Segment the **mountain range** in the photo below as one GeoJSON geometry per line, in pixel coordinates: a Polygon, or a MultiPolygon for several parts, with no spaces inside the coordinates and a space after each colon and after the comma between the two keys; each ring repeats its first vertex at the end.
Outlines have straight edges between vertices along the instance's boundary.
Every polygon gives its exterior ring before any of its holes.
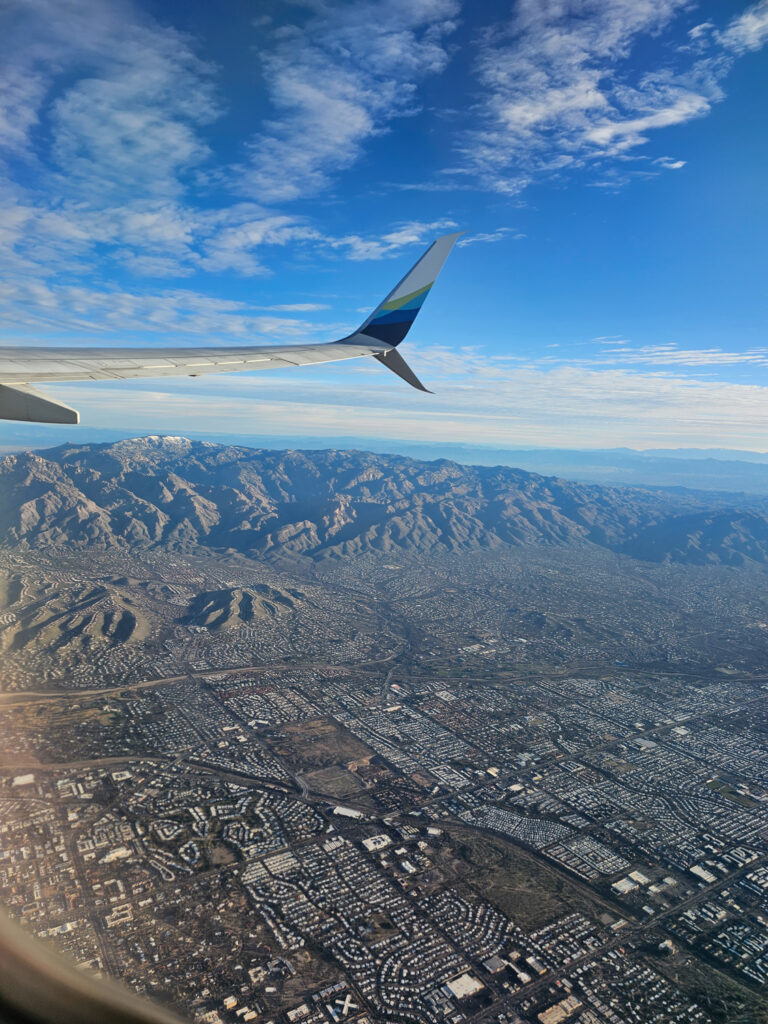
{"type": "MultiPolygon", "coordinates": [[[[195,434],[190,437],[225,445],[310,451],[325,448],[393,453],[425,461],[445,459],[468,465],[509,466],[545,475],[610,486],[663,487],[728,492],[732,495],[768,495],[768,452],[725,449],[658,449],[636,450],[625,448],[590,449],[507,446],[354,436],[329,436],[321,439],[316,436],[286,435],[195,434]]],[[[48,448],[71,440],[71,427],[9,422],[4,424],[0,441],[0,455],[26,450],[48,448]]],[[[126,438],[125,431],[80,425],[76,435],[81,444],[112,443],[126,438]]]]}
{"type": "MultiPolygon", "coordinates": [[[[40,452],[13,453],[0,459],[0,546],[49,550],[104,549],[229,550],[255,558],[338,558],[371,551],[411,553],[465,551],[523,545],[595,545],[641,559],[694,564],[760,565],[768,562],[768,503],[759,497],[733,508],[734,496],[702,492],[589,485],[502,466],[468,466],[444,459],[429,461],[357,451],[270,451],[177,438],[153,436],[104,444],[65,445],[40,452]]],[[[282,605],[263,595],[235,594],[191,610],[193,616],[230,616],[235,607],[247,615],[273,612],[282,605]]]]}

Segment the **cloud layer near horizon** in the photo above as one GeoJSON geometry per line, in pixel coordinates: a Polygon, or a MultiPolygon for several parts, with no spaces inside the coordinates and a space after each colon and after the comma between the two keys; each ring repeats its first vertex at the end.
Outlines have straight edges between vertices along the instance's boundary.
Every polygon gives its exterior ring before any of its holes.
{"type": "MultiPolygon", "coordinates": [[[[202,378],[194,383],[132,384],[128,390],[132,425],[149,431],[220,430],[223,420],[229,432],[275,435],[312,434],[321,437],[355,436],[366,438],[505,445],[535,444],[574,448],[637,447],[723,447],[764,450],[768,436],[768,386],[693,379],[669,371],[632,371],[621,367],[520,365],[506,358],[493,359],[476,350],[457,352],[434,347],[420,350],[410,362],[435,393],[428,397],[412,390],[378,366],[359,363],[336,371],[331,385],[318,390],[314,369],[226,378],[202,378]]],[[[88,423],[102,423],[124,385],[60,386],[62,398],[88,412],[88,423]]]]}

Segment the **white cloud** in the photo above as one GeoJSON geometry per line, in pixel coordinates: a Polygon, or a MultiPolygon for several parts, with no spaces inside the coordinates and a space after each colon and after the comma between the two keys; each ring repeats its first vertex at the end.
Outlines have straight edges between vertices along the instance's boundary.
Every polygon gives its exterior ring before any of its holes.
{"type": "Polygon", "coordinates": [[[670,157],[664,156],[655,159],[653,162],[658,165],[670,170],[678,170],[685,166],[686,161],[672,158],[670,157]]]}
{"type": "MultiPolygon", "coordinates": [[[[109,272],[109,263],[138,277],[181,278],[200,273],[258,275],[269,271],[269,247],[299,246],[330,250],[354,260],[383,259],[443,228],[440,222],[405,225],[375,237],[359,234],[330,235],[300,216],[242,201],[220,208],[199,201],[198,188],[234,178],[231,169],[214,167],[205,133],[220,111],[216,70],[198,56],[196,41],[142,13],[130,0],[20,0],[6,19],[0,45],[0,150],[16,171],[16,183],[6,180],[0,219],[0,264],[5,274],[62,275],[85,278],[90,271],[109,272]]],[[[626,156],[658,128],[704,114],[719,95],[711,58],[701,59],[683,75],[666,68],[632,83],[622,67],[636,37],[665,29],[685,0],[519,0],[510,23],[484,33],[479,68],[485,100],[464,166],[416,188],[469,188],[478,183],[512,194],[540,174],[564,173],[590,159],[626,156]]],[[[288,199],[328,185],[335,174],[358,158],[365,143],[387,131],[393,119],[415,111],[419,83],[446,68],[455,36],[458,0],[393,0],[389,3],[318,0],[291,8],[299,24],[268,31],[272,49],[263,49],[264,81],[276,115],[250,143],[251,160],[237,171],[258,199],[288,199]]],[[[759,45],[767,0],[738,16],[720,36],[706,24],[691,29],[692,36],[735,53],[759,45]]],[[[681,168],[685,161],[662,156],[634,174],[681,168]]],[[[630,177],[608,167],[595,185],[616,189],[630,177]]],[[[460,244],[495,240],[512,231],[505,228],[465,237],[460,244]]]]}
{"type": "Polygon", "coordinates": [[[113,262],[138,277],[184,277],[196,272],[258,274],[266,271],[260,253],[265,247],[310,241],[320,236],[301,218],[241,202],[218,208],[200,200],[195,174],[212,156],[203,133],[220,112],[213,68],[198,57],[191,39],[143,14],[128,0],[105,4],[92,0],[22,0],[6,23],[0,42],[6,89],[0,93],[0,154],[15,171],[16,183],[7,180],[0,217],[0,264],[5,272],[43,276],[53,271],[82,277],[113,262]]]}
{"type": "Polygon", "coordinates": [[[756,51],[768,42],[768,0],[762,1],[749,8],[741,15],[734,18],[726,30],[721,34],[720,39],[724,46],[738,54],[748,51],[756,51]]]}
{"type": "Polygon", "coordinates": [[[600,363],[608,362],[652,366],[672,365],[693,367],[750,365],[764,367],[768,366],[768,349],[755,349],[742,352],[728,352],[719,348],[697,349],[682,349],[673,344],[648,345],[632,348],[621,342],[619,347],[603,349],[600,363]]]}
{"type": "MultiPolygon", "coordinates": [[[[177,194],[181,188],[178,176],[207,157],[209,151],[196,132],[218,114],[210,68],[197,57],[184,35],[141,16],[128,2],[100,3],[95,0],[28,0],[18,3],[5,23],[0,48],[6,87],[0,93],[0,149],[8,155],[32,157],[42,147],[62,176],[55,182],[59,193],[86,198],[96,205],[117,189],[141,197],[177,194]]],[[[33,168],[43,174],[43,164],[33,168]]]]}
{"type": "Polygon", "coordinates": [[[327,187],[333,174],[350,166],[360,157],[362,144],[386,130],[390,120],[414,112],[418,82],[445,69],[449,57],[444,40],[454,30],[459,0],[390,0],[385,4],[364,0],[360,2],[317,3],[313,17],[299,29],[281,29],[277,47],[264,57],[264,78],[276,115],[250,143],[251,162],[241,170],[242,184],[259,202],[293,200],[327,187]]]}
{"type": "Polygon", "coordinates": [[[7,151],[18,153],[28,150],[29,135],[37,120],[37,112],[44,96],[46,87],[44,75],[31,69],[23,71],[8,61],[0,70],[0,146],[7,151]]]}
{"type": "Polygon", "coordinates": [[[290,304],[285,304],[261,307],[259,308],[275,312],[310,312],[326,310],[332,307],[325,303],[292,303],[290,304]]]}
{"type": "Polygon", "coordinates": [[[768,425],[768,387],[693,380],[678,376],[621,369],[599,370],[574,366],[553,367],[515,366],[475,350],[459,354],[437,347],[408,353],[415,370],[437,394],[427,396],[406,387],[381,367],[361,361],[339,368],[327,367],[164,384],[162,390],[137,383],[127,395],[124,387],[65,387],[61,398],[80,408],[89,425],[113,424],[116,402],[124,409],[124,422],[132,429],[167,430],[178,434],[188,428],[243,433],[257,429],[260,433],[376,437],[507,445],[536,444],[575,447],[646,447],[704,446],[764,449],[768,425]],[[259,408],[258,424],[254,423],[253,408],[259,408]],[[446,367],[446,354],[454,356],[446,367]]]}
{"type": "Polygon", "coordinates": [[[199,135],[196,127],[211,121],[217,112],[205,69],[175,33],[129,27],[105,69],[91,77],[83,78],[52,103],[49,113],[52,136],[52,159],[63,175],[59,187],[65,192],[96,189],[101,199],[112,193],[123,196],[128,192],[138,197],[175,196],[183,190],[182,178],[186,171],[204,162],[210,151],[199,135]]]}
{"type": "Polygon", "coordinates": [[[104,261],[105,246],[110,245],[111,258],[143,277],[178,277],[198,270],[252,274],[266,273],[255,252],[257,248],[303,244],[315,258],[336,252],[353,261],[386,259],[402,255],[415,246],[425,246],[439,234],[456,227],[451,220],[403,223],[381,236],[323,236],[319,231],[291,218],[265,215],[250,203],[192,218],[171,208],[142,222],[135,209],[59,214],[43,209],[10,204],[0,211],[0,265],[5,271],[0,280],[0,323],[11,329],[33,328],[48,331],[98,332],[104,344],[111,334],[122,342],[127,331],[136,335],[166,333],[171,341],[178,335],[267,339],[271,337],[316,340],[342,336],[356,325],[344,322],[313,324],[289,318],[266,318],[255,313],[312,313],[332,308],[328,303],[312,301],[260,304],[234,302],[180,287],[147,290],[145,285],[134,290],[92,282],[86,272],[88,259],[104,261]],[[143,228],[148,235],[156,233],[156,245],[150,250],[118,245],[143,228]],[[56,265],[57,275],[45,272],[56,265]]]}
{"type": "Polygon", "coordinates": [[[695,25],[689,30],[688,35],[692,41],[697,41],[711,33],[715,27],[713,23],[709,21],[695,25]]]}
{"type": "Polygon", "coordinates": [[[683,123],[709,113],[711,100],[704,96],[680,87],[672,82],[653,89],[653,97],[649,96],[650,90],[647,80],[638,92],[638,101],[653,107],[651,111],[640,116],[616,120],[607,119],[592,126],[585,132],[584,141],[589,144],[594,144],[602,155],[612,155],[637,146],[647,141],[647,131],[683,123]]]}
{"type": "MultiPolygon", "coordinates": [[[[302,247],[316,254],[336,253],[355,260],[384,258],[422,241],[431,224],[405,224],[376,237],[328,235],[300,216],[271,209],[250,201],[217,206],[199,191],[232,175],[213,165],[205,132],[219,112],[216,70],[198,56],[196,41],[142,13],[130,0],[20,0],[4,22],[0,48],[0,158],[6,160],[0,215],[0,268],[7,284],[17,283],[32,305],[24,317],[50,316],[50,306],[33,304],[57,295],[57,323],[80,325],[80,315],[65,306],[73,290],[25,287],[29,279],[86,282],[127,271],[137,278],[180,278],[203,274],[254,276],[268,273],[273,248],[302,247]]],[[[324,159],[322,147],[338,141],[327,134],[329,111],[323,111],[323,92],[347,83],[351,109],[331,111],[339,132],[352,131],[340,165],[358,155],[364,140],[413,108],[416,82],[443,67],[448,58],[443,42],[458,0],[395,0],[380,17],[378,7],[342,2],[316,4],[303,30],[285,30],[268,60],[267,77],[286,120],[269,124],[261,140],[280,162],[278,136],[287,146],[294,128],[302,134],[297,151],[315,153],[302,173],[330,175],[336,158],[324,159]]],[[[272,168],[277,183],[291,178],[291,161],[272,168]]],[[[266,171],[258,156],[248,172],[266,171]]],[[[116,295],[115,287],[105,289],[105,303],[116,295]]]]}
{"type": "MultiPolygon", "coordinates": [[[[346,326],[335,323],[319,324],[296,318],[263,314],[281,312],[280,306],[270,311],[238,301],[215,298],[190,290],[175,288],[149,293],[73,285],[60,285],[27,278],[18,280],[0,280],[0,323],[15,331],[64,329],[71,334],[85,331],[85,342],[97,335],[102,344],[111,337],[130,343],[132,335],[137,335],[146,344],[168,344],[168,337],[182,344],[185,337],[213,344],[219,339],[265,343],[271,339],[299,341],[326,340],[329,333],[336,331],[342,334],[346,326]]],[[[288,306],[283,311],[304,311],[288,306]]],[[[309,310],[325,307],[309,304],[309,310]]]]}
{"type": "Polygon", "coordinates": [[[0,66],[10,88],[0,88],[0,161],[5,161],[0,259],[4,268],[26,273],[82,273],[90,269],[89,259],[98,253],[98,263],[110,258],[140,275],[183,275],[192,271],[195,260],[194,244],[203,227],[197,212],[185,202],[190,174],[210,157],[201,132],[219,113],[212,68],[197,56],[189,38],[139,12],[129,0],[101,3],[96,0],[20,0],[4,23],[0,44],[0,66]]]}
{"type": "Polygon", "coordinates": [[[456,223],[448,218],[431,222],[410,222],[400,226],[382,236],[364,238],[359,235],[348,235],[337,238],[326,238],[326,243],[330,248],[344,251],[348,258],[356,261],[381,259],[399,254],[404,247],[433,241],[435,236],[457,228],[456,223]]]}
{"type": "MultiPolygon", "coordinates": [[[[729,69],[733,54],[760,47],[768,36],[768,0],[764,0],[735,20],[719,38],[708,22],[689,30],[690,46],[666,46],[664,34],[691,6],[688,0],[519,0],[508,24],[489,30],[483,38],[477,68],[482,93],[478,105],[478,126],[467,134],[457,174],[470,174],[487,187],[512,196],[540,177],[562,175],[591,163],[599,167],[604,175],[601,187],[619,187],[633,175],[611,173],[611,160],[626,159],[656,131],[704,116],[723,95],[719,83],[729,69]],[[628,58],[641,37],[647,42],[643,65],[651,68],[638,76],[628,58]]],[[[679,169],[685,161],[662,158],[655,163],[656,168],[679,169]]]]}
{"type": "Polygon", "coordinates": [[[256,250],[265,245],[283,246],[290,242],[312,240],[318,238],[318,232],[290,216],[274,214],[258,214],[238,216],[235,208],[224,219],[225,223],[205,240],[200,265],[202,269],[214,272],[232,270],[245,274],[262,273],[264,269],[255,254],[256,250]]]}
{"type": "Polygon", "coordinates": [[[517,232],[512,228],[508,227],[500,227],[491,232],[485,232],[470,234],[460,239],[457,244],[458,248],[477,243],[484,243],[500,241],[506,238],[511,237],[517,240],[525,238],[524,234],[517,232]]]}

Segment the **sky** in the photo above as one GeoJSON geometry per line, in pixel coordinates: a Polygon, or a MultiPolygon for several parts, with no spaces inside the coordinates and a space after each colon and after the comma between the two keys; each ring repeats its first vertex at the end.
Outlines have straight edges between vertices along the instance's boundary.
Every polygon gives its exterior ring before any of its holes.
{"type": "Polygon", "coordinates": [[[374,361],[192,380],[51,386],[49,391],[79,409],[84,424],[133,434],[150,433],[358,438],[583,448],[711,447],[768,450],[768,262],[765,169],[768,164],[768,2],[670,0],[354,0],[228,0],[216,5],[200,0],[9,0],[0,17],[0,344],[267,344],[333,340],[354,330],[435,237],[448,231],[465,231],[401,350],[434,396],[413,391],[374,361]]]}

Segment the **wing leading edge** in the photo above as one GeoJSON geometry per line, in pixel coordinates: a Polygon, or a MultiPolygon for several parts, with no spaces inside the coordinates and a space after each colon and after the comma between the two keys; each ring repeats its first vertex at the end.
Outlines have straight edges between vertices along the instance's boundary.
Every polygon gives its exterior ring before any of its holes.
{"type": "Polygon", "coordinates": [[[297,345],[172,348],[52,348],[0,347],[0,418],[39,422],[78,423],[80,418],[75,410],[37,391],[32,385],[38,383],[155,378],[250,371],[298,366],[372,356],[414,387],[427,391],[396,349],[407,333],[460,233],[443,236],[434,242],[381,304],[353,334],[334,342],[297,345]]]}

